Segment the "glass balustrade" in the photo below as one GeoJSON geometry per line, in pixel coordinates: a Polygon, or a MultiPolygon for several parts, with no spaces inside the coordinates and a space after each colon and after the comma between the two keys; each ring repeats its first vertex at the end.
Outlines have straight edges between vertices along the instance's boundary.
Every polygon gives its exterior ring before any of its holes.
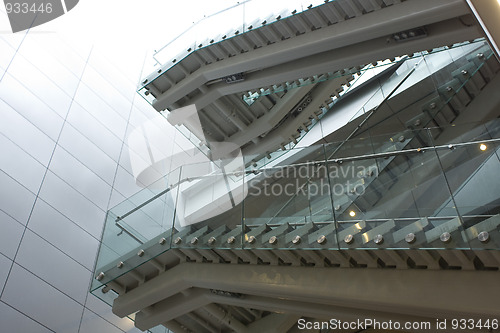
{"type": "MultiPolygon", "coordinates": [[[[499,249],[500,197],[497,173],[500,168],[500,120],[495,119],[483,124],[471,124],[407,131],[403,137],[395,133],[297,149],[293,153],[292,163],[245,170],[242,159],[235,159],[216,164],[210,162],[184,166],[159,181],[166,189],[146,188],[109,211],[98,259],[93,291],[98,289],[134,268],[169,250],[282,249],[321,249],[325,250],[370,249],[499,249]],[[446,134],[446,144],[440,142],[446,134]],[[420,141],[432,144],[424,146],[420,141]]],[[[219,254],[224,260],[231,261],[230,255],[219,254]]]]}

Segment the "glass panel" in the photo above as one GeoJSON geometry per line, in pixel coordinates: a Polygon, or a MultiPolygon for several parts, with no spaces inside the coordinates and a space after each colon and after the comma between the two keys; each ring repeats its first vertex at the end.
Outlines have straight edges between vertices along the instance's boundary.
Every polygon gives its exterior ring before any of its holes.
{"type": "MultiPolygon", "coordinates": [[[[194,247],[201,249],[218,249],[241,248],[243,233],[243,201],[249,190],[245,183],[243,159],[240,154],[233,158],[225,157],[215,162],[211,161],[192,165],[182,166],[181,181],[176,202],[176,220],[174,228],[172,248],[176,248],[191,260],[203,261],[203,255],[206,255],[206,260],[219,262],[220,258],[211,251],[202,252],[189,250],[194,247]]],[[[221,252],[222,260],[231,262],[236,259],[221,252]]]]}
{"type": "MultiPolygon", "coordinates": [[[[242,157],[185,166],[157,185],[171,190],[158,191],[153,188],[145,189],[108,212],[103,241],[100,251],[96,274],[105,274],[93,283],[93,290],[119,288],[119,277],[130,269],[135,268],[171,247],[179,250],[189,260],[257,263],[258,259],[277,264],[280,259],[292,264],[296,258],[286,251],[275,253],[260,250],[272,248],[332,250],[345,249],[442,249],[495,248],[499,246],[497,232],[499,226],[497,189],[495,174],[500,164],[498,135],[500,122],[495,120],[483,125],[450,126],[442,129],[442,139],[447,132],[462,133],[451,144],[432,147],[413,148],[411,143],[420,139],[431,143],[432,128],[350,140],[346,142],[292,150],[264,168],[244,169],[242,157]],[[230,248],[239,251],[216,251],[230,248]]],[[[376,267],[379,263],[362,251],[351,252],[352,264],[335,251],[308,252],[309,260],[323,264],[323,259],[335,264],[376,267]]],[[[407,264],[384,251],[382,262],[389,267],[407,264]]],[[[452,267],[455,261],[451,257],[445,260],[452,267]]],[[[417,267],[426,263],[409,262],[417,267]]],[[[480,258],[487,267],[487,258],[480,258]]]]}
{"type": "Polygon", "coordinates": [[[497,174],[500,166],[500,162],[498,152],[500,145],[497,139],[491,138],[490,133],[495,133],[493,123],[486,126],[477,126],[473,128],[469,125],[463,126],[462,136],[458,137],[458,141],[462,141],[465,137],[470,137],[470,142],[464,142],[451,145],[448,149],[444,148],[438,151],[438,155],[444,170],[451,190],[453,194],[453,199],[446,203],[446,207],[455,206],[462,217],[464,225],[464,235],[470,243],[471,248],[498,248],[500,243],[497,235],[500,223],[499,208],[500,197],[498,191],[500,184],[497,174]],[[493,131],[488,131],[487,127],[493,131]]]}
{"type": "MultiPolygon", "coordinates": [[[[288,166],[270,166],[248,174],[249,195],[244,203],[245,211],[245,223],[248,229],[244,245],[247,248],[307,248],[319,246],[313,235],[309,235],[310,231],[318,229],[318,226],[332,225],[330,246],[335,246],[333,217],[327,169],[325,163],[324,150],[322,146],[313,146],[308,148],[298,149],[292,149],[288,154],[288,166]]],[[[268,260],[277,260],[276,256],[268,260]]]]}
{"type": "Polygon", "coordinates": [[[444,243],[439,240],[440,235],[447,230],[451,233],[461,229],[461,223],[455,207],[442,207],[451,197],[438,160],[431,147],[418,148],[421,142],[431,142],[426,130],[411,131],[407,130],[402,133],[383,135],[366,139],[355,139],[333,149],[327,146],[326,151],[334,150],[328,157],[341,156],[330,160],[329,170],[335,215],[338,226],[339,244],[341,248],[385,248],[416,247],[427,248],[466,247],[466,241],[462,238],[454,239],[454,243],[444,243]],[[404,241],[406,234],[421,232],[417,244],[413,238],[410,242],[404,241]]]}
{"type": "MultiPolygon", "coordinates": [[[[384,247],[407,247],[416,240],[412,240],[407,244],[401,240],[409,234],[410,229],[417,228],[411,233],[416,234],[416,230],[424,232],[418,239],[420,248],[432,248],[465,247],[466,243],[461,238],[453,237],[453,243],[442,243],[439,237],[445,232],[456,234],[460,231],[461,224],[456,211],[453,207],[441,207],[450,199],[450,194],[438,160],[432,149],[421,152],[410,152],[389,157],[385,159],[377,159],[378,173],[376,180],[370,183],[371,187],[367,187],[359,201],[363,203],[370,199],[375,203],[369,206],[370,219],[386,219],[389,223],[382,228],[387,234],[378,233],[384,237],[384,247]],[[408,233],[403,236],[401,229],[408,233]]],[[[380,221],[374,221],[367,224],[374,228],[379,226],[380,221]]],[[[376,234],[364,239],[364,245],[369,240],[378,240],[374,238],[376,234]]]]}
{"type": "Polygon", "coordinates": [[[106,284],[113,289],[112,281],[140,265],[152,259],[169,249],[173,224],[175,220],[175,203],[179,186],[181,170],[177,169],[170,174],[137,193],[108,211],[102,240],[96,265],[95,276],[92,286],[92,291],[106,284]]]}

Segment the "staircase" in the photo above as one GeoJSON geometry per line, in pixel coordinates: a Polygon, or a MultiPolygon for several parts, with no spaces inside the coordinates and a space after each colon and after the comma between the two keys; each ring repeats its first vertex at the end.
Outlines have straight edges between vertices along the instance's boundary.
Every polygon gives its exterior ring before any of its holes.
{"type": "MultiPolygon", "coordinates": [[[[464,159],[464,152],[484,141],[495,148],[499,140],[485,137],[484,132],[474,132],[464,141],[456,140],[458,131],[453,125],[493,79],[500,67],[486,48],[467,58],[467,62],[452,72],[452,79],[438,88],[438,94],[421,99],[418,106],[420,113],[405,123],[407,130],[392,136],[386,141],[378,141],[376,154],[364,156],[330,155],[336,148],[320,150],[325,158],[310,159],[319,149],[311,149],[302,162],[314,168],[353,165],[365,166],[366,172],[338,180],[342,185],[350,179],[354,185],[363,184],[363,194],[345,189],[344,193],[311,197],[306,201],[291,201],[264,212],[263,217],[252,216],[247,212],[239,221],[230,221],[226,215],[183,228],[173,228],[142,244],[113,262],[98,268],[92,292],[115,297],[113,312],[122,317],[135,312],[136,327],[145,330],[161,325],[177,332],[257,332],[255,324],[261,320],[298,319],[304,314],[319,315],[322,311],[349,312],[346,308],[329,308],[337,305],[339,295],[320,294],[299,303],[300,289],[289,290],[280,296],[271,291],[278,286],[273,277],[289,278],[292,286],[298,281],[310,281],[313,287],[318,276],[333,276],[339,271],[344,276],[339,283],[352,271],[358,276],[365,276],[386,287],[384,281],[400,275],[411,281],[407,271],[418,277],[455,271],[486,272],[500,269],[500,215],[483,212],[473,215],[447,215],[450,195],[441,197],[428,207],[429,211],[417,217],[387,217],[380,213],[389,197],[405,213],[411,209],[400,197],[399,193],[411,193],[417,201],[433,194],[436,188],[429,184],[440,182],[436,187],[447,185],[447,169],[439,161],[451,164],[464,159]],[[421,189],[406,188],[404,177],[411,177],[421,189]],[[276,316],[278,309],[294,315],[290,317],[276,316]],[[357,216],[348,216],[355,209],[357,216]],[[316,268],[313,278],[311,268],[316,268]],[[213,322],[221,324],[217,329],[213,322]]],[[[499,150],[491,148],[472,173],[461,177],[456,181],[466,184],[499,150]]],[[[491,126],[480,126],[490,134],[498,132],[498,121],[493,121],[491,126]]],[[[469,312],[484,315],[486,310],[475,303],[469,312]]],[[[269,205],[266,197],[255,197],[254,204],[269,205]]],[[[452,294],[443,284],[440,296],[452,294]]],[[[452,279],[462,281],[462,275],[453,275],[452,279]]],[[[312,177],[301,184],[319,180],[312,177]]],[[[460,191],[463,186],[458,186],[453,196],[460,191]]],[[[459,310],[448,310],[456,316],[459,310]]],[[[406,318],[420,318],[405,314],[406,318]]],[[[479,282],[484,275],[477,275],[479,282]]],[[[245,208],[239,205],[234,210],[245,208]]],[[[242,216],[237,211],[233,216],[242,216]]],[[[481,299],[491,308],[487,300],[481,299]]]]}

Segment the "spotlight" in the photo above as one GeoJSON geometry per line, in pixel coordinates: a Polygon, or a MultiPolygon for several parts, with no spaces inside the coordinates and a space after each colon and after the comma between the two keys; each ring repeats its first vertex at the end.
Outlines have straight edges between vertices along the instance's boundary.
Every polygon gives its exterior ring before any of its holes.
{"type": "Polygon", "coordinates": [[[479,148],[481,151],[485,151],[487,148],[488,147],[484,144],[480,144],[479,148]]]}
{"type": "Polygon", "coordinates": [[[349,214],[351,217],[355,217],[356,216],[356,212],[351,210],[349,213],[349,214]]]}

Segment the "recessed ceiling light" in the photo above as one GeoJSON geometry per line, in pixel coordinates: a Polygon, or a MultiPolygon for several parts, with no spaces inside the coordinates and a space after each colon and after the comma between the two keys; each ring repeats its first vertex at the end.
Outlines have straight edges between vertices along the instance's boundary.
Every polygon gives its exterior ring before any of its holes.
{"type": "Polygon", "coordinates": [[[356,216],[356,212],[351,210],[349,213],[350,216],[352,217],[356,216]]]}
{"type": "Polygon", "coordinates": [[[488,147],[484,144],[480,144],[479,148],[481,151],[485,151],[487,148],[488,147]]]}

